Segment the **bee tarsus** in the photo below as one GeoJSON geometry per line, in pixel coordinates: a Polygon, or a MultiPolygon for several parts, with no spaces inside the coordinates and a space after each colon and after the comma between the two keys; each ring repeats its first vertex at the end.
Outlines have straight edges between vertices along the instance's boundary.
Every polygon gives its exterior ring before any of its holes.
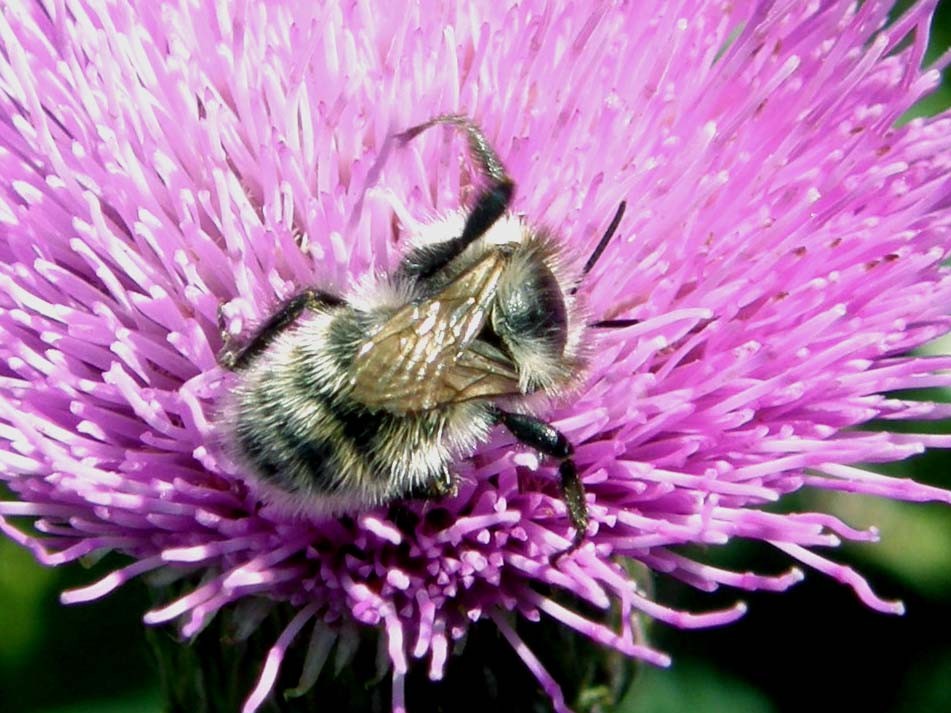
{"type": "Polygon", "coordinates": [[[581,545],[586,534],[589,518],[585,495],[585,490],[577,471],[576,465],[572,459],[566,459],[561,462],[559,466],[560,484],[563,498],[565,502],[571,523],[575,529],[575,533],[571,547],[567,551],[572,551],[581,545]]]}

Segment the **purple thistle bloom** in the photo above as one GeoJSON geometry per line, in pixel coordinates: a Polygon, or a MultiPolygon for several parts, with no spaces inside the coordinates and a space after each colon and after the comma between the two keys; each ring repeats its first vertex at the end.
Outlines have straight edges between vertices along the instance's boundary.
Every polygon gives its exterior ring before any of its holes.
{"type": "Polygon", "coordinates": [[[200,585],[145,615],[151,625],[177,620],[185,637],[197,634],[220,610],[251,598],[289,603],[299,611],[273,646],[244,710],[254,712],[270,692],[287,647],[311,639],[301,688],[312,683],[330,646],[353,624],[385,631],[395,710],[404,710],[404,676],[415,659],[439,680],[453,644],[479,619],[492,619],[560,710],[568,708],[560,688],[512,627],[509,614],[553,619],[631,657],[666,666],[669,658],[640,640],[631,617],[640,612],[683,629],[725,624],[743,615],[744,606],[700,614],[674,611],[639,591],[621,562],[628,557],[701,589],[785,590],[803,577],[797,567],[783,574],[735,573],[689,559],[677,546],[758,539],[852,587],[869,607],[897,614],[902,604],[880,599],[861,576],[818,549],[877,536],[820,513],[776,513],[768,505],[805,486],[908,500],[951,502],[948,491],[878,474],[860,464],[892,462],[951,443],[951,437],[883,431],[879,422],[946,418],[949,407],[890,395],[889,391],[951,385],[951,357],[916,357],[910,351],[948,333],[951,277],[945,268],[951,223],[951,116],[895,124],[910,106],[937,86],[948,55],[922,68],[933,2],[918,2],[886,29],[892,2],[705,2],[676,11],[666,2],[563,12],[546,2],[390,5],[287,3],[62,3],[6,2],[0,17],[0,472],[17,500],[0,503],[0,528],[50,566],[112,550],[132,561],[97,584],[62,595],[66,603],[92,600],[147,572],[196,577],[200,585]],[[399,149],[387,137],[440,113],[463,111],[481,123],[519,186],[515,210],[549,227],[581,258],[589,254],[620,201],[629,202],[621,230],[581,289],[594,317],[641,319],[630,328],[589,332],[595,353],[580,392],[545,415],[574,442],[593,524],[581,549],[554,560],[570,543],[571,529],[553,467],[499,431],[459,468],[460,495],[436,504],[408,503],[423,519],[409,535],[388,518],[386,508],[330,520],[293,518],[267,507],[217,448],[216,418],[232,378],[216,364],[220,304],[234,333],[245,333],[303,285],[344,291],[369,271],[393,269],[413,228],[463,204],[470,192],[458,142],[436,130],[399,149]],[[563,591],[596,608],[620,607],[618,630],[574,612],[546,591],[563,591]]]}

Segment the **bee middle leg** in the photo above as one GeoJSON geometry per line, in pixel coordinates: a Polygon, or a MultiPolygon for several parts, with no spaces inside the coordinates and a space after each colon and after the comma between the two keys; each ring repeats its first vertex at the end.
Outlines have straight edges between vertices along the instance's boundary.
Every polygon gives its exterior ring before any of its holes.
{"type": "Polygon", "coordinates": [[[572,546],[569,551],[578,547],[584,539],[588,523],[588,514],[585,496],[585,491],[572,458],[573,447],[566,437],[549,423],[535,417],[523,414],[509,412],[493,407],[493,415],[498,423],[502,425],[517,439],[546,455],[560,459],[559,471],[561,489],[571,523],[575,530],[572,546]]]}
{"type": "MultiPolygon", "coordinates": [[[[217,355],[218,363],[223,367],[230,370],[242,369],[267,348],[276,336],[292,325],[305,310],[316,310],[323,306],[340,306],[344,301],[335,295],[314,289],[307,289],[287,300],[268,320],[258,327],[254,335],[244,346],[236,347],[233,343],[233,339],[222,327],[222,337],[224,345],[217,355]]],[[[219,323],[223,323],[223,314],[219,305],[219,323]]]]}

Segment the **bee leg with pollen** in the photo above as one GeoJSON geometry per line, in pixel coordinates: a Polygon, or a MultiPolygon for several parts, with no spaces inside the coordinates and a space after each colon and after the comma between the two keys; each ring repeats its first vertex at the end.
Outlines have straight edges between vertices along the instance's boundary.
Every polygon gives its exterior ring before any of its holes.
{"type": "Polygon", "coordinates": [[[458,485],[455,477],[449,468],[445,466],[436,477],[411,489],[405,496],[406,499],[415,500],[437,500],[446,497],[454,497],[458,492],[458,485]]]}
{"type": "Polygon", "coordinates": [[[480,237],[507,211],[514,194],[514,183],[479,127],[467,117],[460,115],[444,115],[397,134],[396,138],[405,144],[430,127],[439,124],[449,125],[466,132],[470,151],[488,184],[480,191],[472,208],[468,214],[461,235],[449,240],[415,250],[405,257],[401,269],[405,274],[425,279],[433,276],[464,251],[467,246],[480,237]]]}
{"type": "MultiPolygon", "coordinates": [[[[222,327],[222,337],[224,345],[217,355],[218,364],[229,370],[239,370],[248,365],[255,357],[264,352],[276,336],[291,326],[305,310],[317,311],[321,307],[330,307],[342,305],[344,300],[336,296],[316,289],[307,289],[290,298],[266,321],[258,327],[254,335],[243,347],[235,347],[232,336],[222,327]]],[[[221,305],[218,313],[219,323],[223,324],[224,320],[221,305]]]]}
{"type": "Polygon", "coordinates": [[[588,523],[588,514],[583,483],[578,475],[576,466],[572,458],[574,448],[563,434],[547,422],[532,416],[509,412],[493,407],[492,413],[496,421],[502,425],[519,441],[536,449],[545,455],[560,459],[559,471],[562,496],[567,507],[568,515],[575,532],[572,545],[567,552],[577,548],[582,542],[585,536],[588,523]]]}

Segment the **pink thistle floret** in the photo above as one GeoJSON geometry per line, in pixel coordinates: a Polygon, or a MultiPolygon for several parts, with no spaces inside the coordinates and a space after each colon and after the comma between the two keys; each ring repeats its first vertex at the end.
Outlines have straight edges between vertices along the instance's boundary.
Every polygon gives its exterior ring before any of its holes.
{"type": "Polygon", "coordinates": [[[698,562],[677,551],[680,545],[760,540],[845,583],[875,610],[900,613],[902,604],[880,599],[858,573],[820,554],[821,548],[877,537],[822,513],[774,513],[768,506],[804,486],[906,500],[951,502],[948,491],[874,473],[862,464],[893,462],[951,443],[949,437],[884,431],[879,422],[947,418],[949,407],[888,393],[951,384],[951,358],[916,356],[910,351],[948,333],[951,115],[895,124],[916,101],[936,87],[948,56],[922,67],[934,2],[918,2],[888,26],[889,2],[715,2],[565,9],[544,2],[341,5],[334,3],[60,3],[6,2],[0,18],[0,475],[16,498],[0,504],[0,528],[50,566],[113,550],[132,560],[100,582],[63,594],[66,603],[93,600],[145,572],[199,573],[201,584],[145,615],[151,625],[177,620],[185,636],[197,634],[222,608],[249,601],[289,602],[298,612],[275,643],[243,710],[252,713],[271,691],[286,649],[313,632],[301,687],[312,684],[340,631],[359,624],[385,630],[396,711],[405,707],[404,677],[415,659],[439,680],[453,645],[477,619],[493,619],[561,711],[568,708],[557,683],[518,635],[508,616],[550,617],[608,647],[662,666],[669,659],[639,638],[632,617],[639,612],[683,629],[725,624],[744,614],[744,605],[698,614],[672,610],[639,590],[621,562],[628,557],[701,589],[784,590],[802,578],[799,568],[778,574],[736,573],[698,562]],[[553,229],[570,251],[585,257],[622,199],[629,205],[621,230],[581,289],[594,317],[640,320],[628,328],[589,332],[594,355],[580,392],[545,415],[574,442],[592,522],[583,546],[563,558],[573,535],[552,467],[498,432],[462,464],[459,496],[434,504],[408,503],[421,520],[413,530],[398,527],[385,508],[330,520],[290,517],[266,508],[215,446],[220,405],[231,381],[217,363],[220,307],[232,332],[245,332],[305,285],[343,292],[369,272],[394,268],[414,227],[463,204],[471,193],[460,144],[435,130],[402,148],[387,139],[396,132],[445,112],[468,112],[485,129],[519,186],[514,210],[553,229]],[[541,591],[554,590],[623,615],[618,630],[580,615],[541,591]]]}

